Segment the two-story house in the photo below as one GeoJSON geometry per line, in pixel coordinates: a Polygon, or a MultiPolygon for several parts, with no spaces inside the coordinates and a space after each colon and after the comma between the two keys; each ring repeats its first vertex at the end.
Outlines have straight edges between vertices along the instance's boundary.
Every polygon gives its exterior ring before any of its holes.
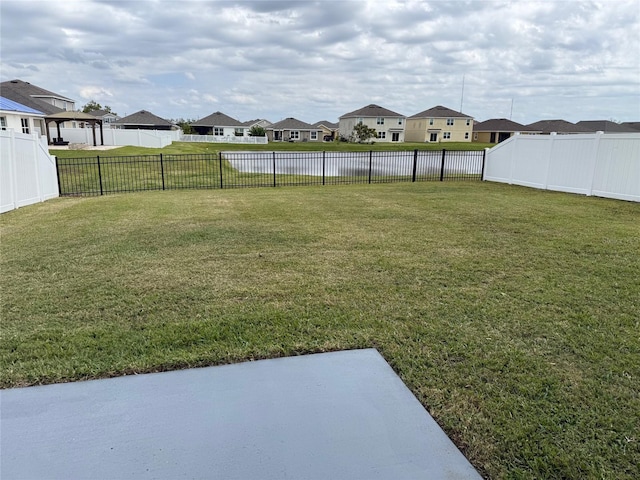
{"type": "Polygon", "coordinates": [[[472,137],[473,127],[473,117],[442,106],[436,106],[429,109],[406,118],[405,141],[410,142],[470,142],[472,137]]]}
{"type": "Polygon", "coordinates": [[[341,137],[349,138],[353,133],[354,127],[359,124],[363,124],[376,130],[377,136],[376,141],[383,142],[403,142],[405,139],[405,116],[374,104],[373,104],[343,115],[339,119],[339,133],[341,137]]]}

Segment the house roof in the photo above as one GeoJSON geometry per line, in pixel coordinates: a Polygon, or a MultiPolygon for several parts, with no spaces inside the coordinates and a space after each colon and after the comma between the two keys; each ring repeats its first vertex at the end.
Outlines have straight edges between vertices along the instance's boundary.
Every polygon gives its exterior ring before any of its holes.
{"type": "Polygon", "coordinates": [[[268,130],[316,130],[316,128],[312,125],[297,119],[290,117],[275,123],[271,125],[266,128],[268,130]]]}
{"type": "Polygon", "coordinates": [[[26,95],[33,97],[52,97],[70,102],[74,102],[74,100],[59,94],[47,90],[18,79],[8,81],[0,83],[0,89],[3,90],[8,87],[19,91],[26,95]]]}
{"type": "Polygon", "coordinates": [[[339,127],[338,123],[334,123],[323,120],[324,121],[320,121],[313,124],[314,127],[318,128],[322,126],[323,126],[329,129],[338,129],[339,127]]]}
{"type": "Polygon", "coordinates": [[[593,133],[593,131],[584,127],[572,123],[561,119],[556,119],[554,120],[543,120],[527,125],[530,128],[532,128],[546,134],[554,132],[561,133],[593,133]]]}
{"type": "Polygon", "coordinates": [[[623,124],[619,124],[612,121],[606,120],[594,120],[592,121],[580,121],[575,124],[577,125],[586,128],[594,132],[601,131],[607,133],[634,133],[639,131],[631,127],[623,124]]]}
{"type": "Polygon", "coordinates": [[[636,131],[640,131],[640,122],[624,122],[620,125],[624,125],[636,131]]]}
{"type": "Polygon", "coordinates": [[[173,124],[167,120],[157,116],[145,110],[141,110],[128,116],[121,118],[115,122],[112,123],[112,125],[133,125],[156,126],[173,126],[173,124]]]}
{"type": "Polygon", "coordinates": [[[111,115],[118,116],[112,112],[109,112],[105,110],[101,109],[97,110],[92,110],[88,112],[87,113],[95,117],[100,117],[111,114],[111,115]]]}
{"type": "Polygon", "coordinates": [[[0,110],[40,115],[44,115],[44,113],[7,98],[0,96],[0,110]]]}
{"type": "Polygon", "coordinates": [[[382,107],[374,104],[371,104],[367,106],[341,116],[340,119],[354,117],[404,117],[404,115],[392,111],[382,107]]]}
{"type": "Polygon", "coordinates": [[[474,132],[538,132],[540,131],[507,119],[501,118],[499,119],[491,119],[474,124],[473,129],[474,132]]]}
{"type": "Polygon", "coordinates": [[[240,123],[244,126],[250,127],[255,125],[263,121],[268,123],[269,125],[270,123],[268,120],[264,119],[252,119],[254,120],[250,120],[240,123]]]}
{"type": "Polygon", "coordinates": [[[473,118],[472,116],[459,112],[453,110],[443,106],[438,105],[411,116],[408,118],[449,118],[456,117],[473,118]]]}
{"type": "Polygon", "coordinates": [[[60,112],[64,110],[46,102],[36,97],[32,97],[28,92],[32,91],[31,84],[17,80],[13,80],[0,83],[0,94],[4,97],[13,101],[34,109],[46,114],[52,114],[60,112]]]}
{"type": "Polygon", "coordinates": [[[243,123],[221,112],[217,111],[191,124],[191,126],[208,127],[225,127],[223,126],[232,127],[236,127],[245,126],[243,123]]]}

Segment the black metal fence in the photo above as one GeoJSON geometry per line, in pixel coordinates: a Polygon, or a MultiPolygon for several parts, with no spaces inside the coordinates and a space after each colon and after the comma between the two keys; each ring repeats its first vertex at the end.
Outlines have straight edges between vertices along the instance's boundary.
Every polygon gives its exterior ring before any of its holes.
{"type": "Polygon", "coordinates": [[[481,180],[484,167],[485,151],[414,151],[319,152],[221,152],[217,154],[151,155],[110,157],[106,156],[60,159],[56,159],[60,195],[102,195],[112,193],[153,190],[260,187],[264,186],[315,185],[459,180],[481,180]]]}

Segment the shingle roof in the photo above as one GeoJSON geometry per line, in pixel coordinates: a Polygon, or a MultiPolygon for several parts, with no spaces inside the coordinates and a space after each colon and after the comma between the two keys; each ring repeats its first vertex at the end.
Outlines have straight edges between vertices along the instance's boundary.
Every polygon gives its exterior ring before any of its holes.
{"type": "Polygon", "coordinates": [[[59,94],[47,90],[18,79],[12,80],[0,83],[0,89],[11,88],[16,90],[24,95],[27,95],[33,97],[53,97],[71,102],[75,101],[59,94]]]}
{"type": "Polygon", "coordinates": [[[436,106],[411,116],[408,118],[447,118],[456,117],[473,118],[472,116],[459,112],[453,110],[443,106],[436,106]]]}
{"type": "Polygon", "coordinates": [[[339,127],[338,123],[334,123],[323,120],[324,121],[320,121],[313,124],[314,127],[318,128],[321,126],[325,126],[326,128],[333,129],[338,129],[339,127]]]}
{"type": "Polygon", "coordinates": [[[624,125],[636,131],[640,131],[640,122],[624,122],[620,125],[624,125]]]}
{"type": "Polygon", "coordinates": [[[96,117],[101,117],[108,114],[116,115],[112,112],[109,112],[105,110],[101,109],[99,110],[92,110],[86,113],[88,113],[96,117]]]}
{"type": "Polygon", "coordinates": [[[619,124],[612,121],[604,120],[597,120],[593,121],[580,121],[575,124],[577,125],[586,128],[594,132],[600,131],[604,132],[615,133],[634,133],[639,131],[631,127],[623,124],[619,124]]]}
{"type": "Polygon", "coordinates": [[[555,120],[543,120],[527,125],[529,127],[547,134],[554,132],[561,133],[593,133],[591,130],[586,128],[561,119],[557,119],[555,120]]]}
{"type": "Polygon", "coordinates": [[[9,81],[0,83],[0,95],[16,102],[47,114],[52,114],[60,112],[64,110],[37,98],[32,97],[28,92],[31,90],[31,84],[17,80],[9,81]]]}
{"type": "Polygon", "coordinates": [[[191,124],[191,126],[206,127],[235,127],[246,126],[243,123],[221,112],[217,111],[208,116],[201,119],[191,124]]]}
{"type": "Polygon", "coordinates": [[[346,114],[342,115],[339,119],[354,117],[404,117],[404,115],[392,111],[382,107],[374,104],[370,104],[370,105],[346,114]]]}
{"type": "Polygon", "coordinates": [[[473,132],[536,132],[540,131],[507,119],[502,118],[500,119],[490,119],[473,125],[473,132]]]}
{"type": "Polygon", "coordinates": [[[4,97],[0,96],[0,110],[9,111],[13,111],[17,112],[33,114],[44,115],[44,113],[4,97]]]}
{"type": "Polygon", "coordinates": [[[135,113],[125,117],[121,118],[116,122],[113,122],[112,125],[133,125],[156,126],[172,126],[173,124],[165,119],[159,117],[145,110],[142,110],[135,113]]]}
{"type": "Polygon", "coordinates": [[[314,130],[317,128],[312,125],[297,119],[290,117],[275,123],[265,128],[268,130],[314,130]]]}

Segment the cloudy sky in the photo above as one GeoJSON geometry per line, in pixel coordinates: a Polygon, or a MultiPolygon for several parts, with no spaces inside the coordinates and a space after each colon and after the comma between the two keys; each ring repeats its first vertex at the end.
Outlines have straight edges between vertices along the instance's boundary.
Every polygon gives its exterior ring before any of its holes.
{"type": "Polygon", "coordinates": [[[1,0],[0,80],[21,79],[74,99],[80,107],[92,99],[123,115],[146,109],[162,117],[196,119],[219,110],[242,121],[261,117],[274,122],[290,116],[311,123],[320,120],[336,121],[340,115],[374,103],[408,116],[440,104],[461,111],[478,119],[509,118],[524,124],[543,119],[639,121],[640,109],[640,0],[592,1],[567,0],[523,1],[405,1],[383,0],[355,1],[304,1],[66,0],[62,1],[1,0]]]}

